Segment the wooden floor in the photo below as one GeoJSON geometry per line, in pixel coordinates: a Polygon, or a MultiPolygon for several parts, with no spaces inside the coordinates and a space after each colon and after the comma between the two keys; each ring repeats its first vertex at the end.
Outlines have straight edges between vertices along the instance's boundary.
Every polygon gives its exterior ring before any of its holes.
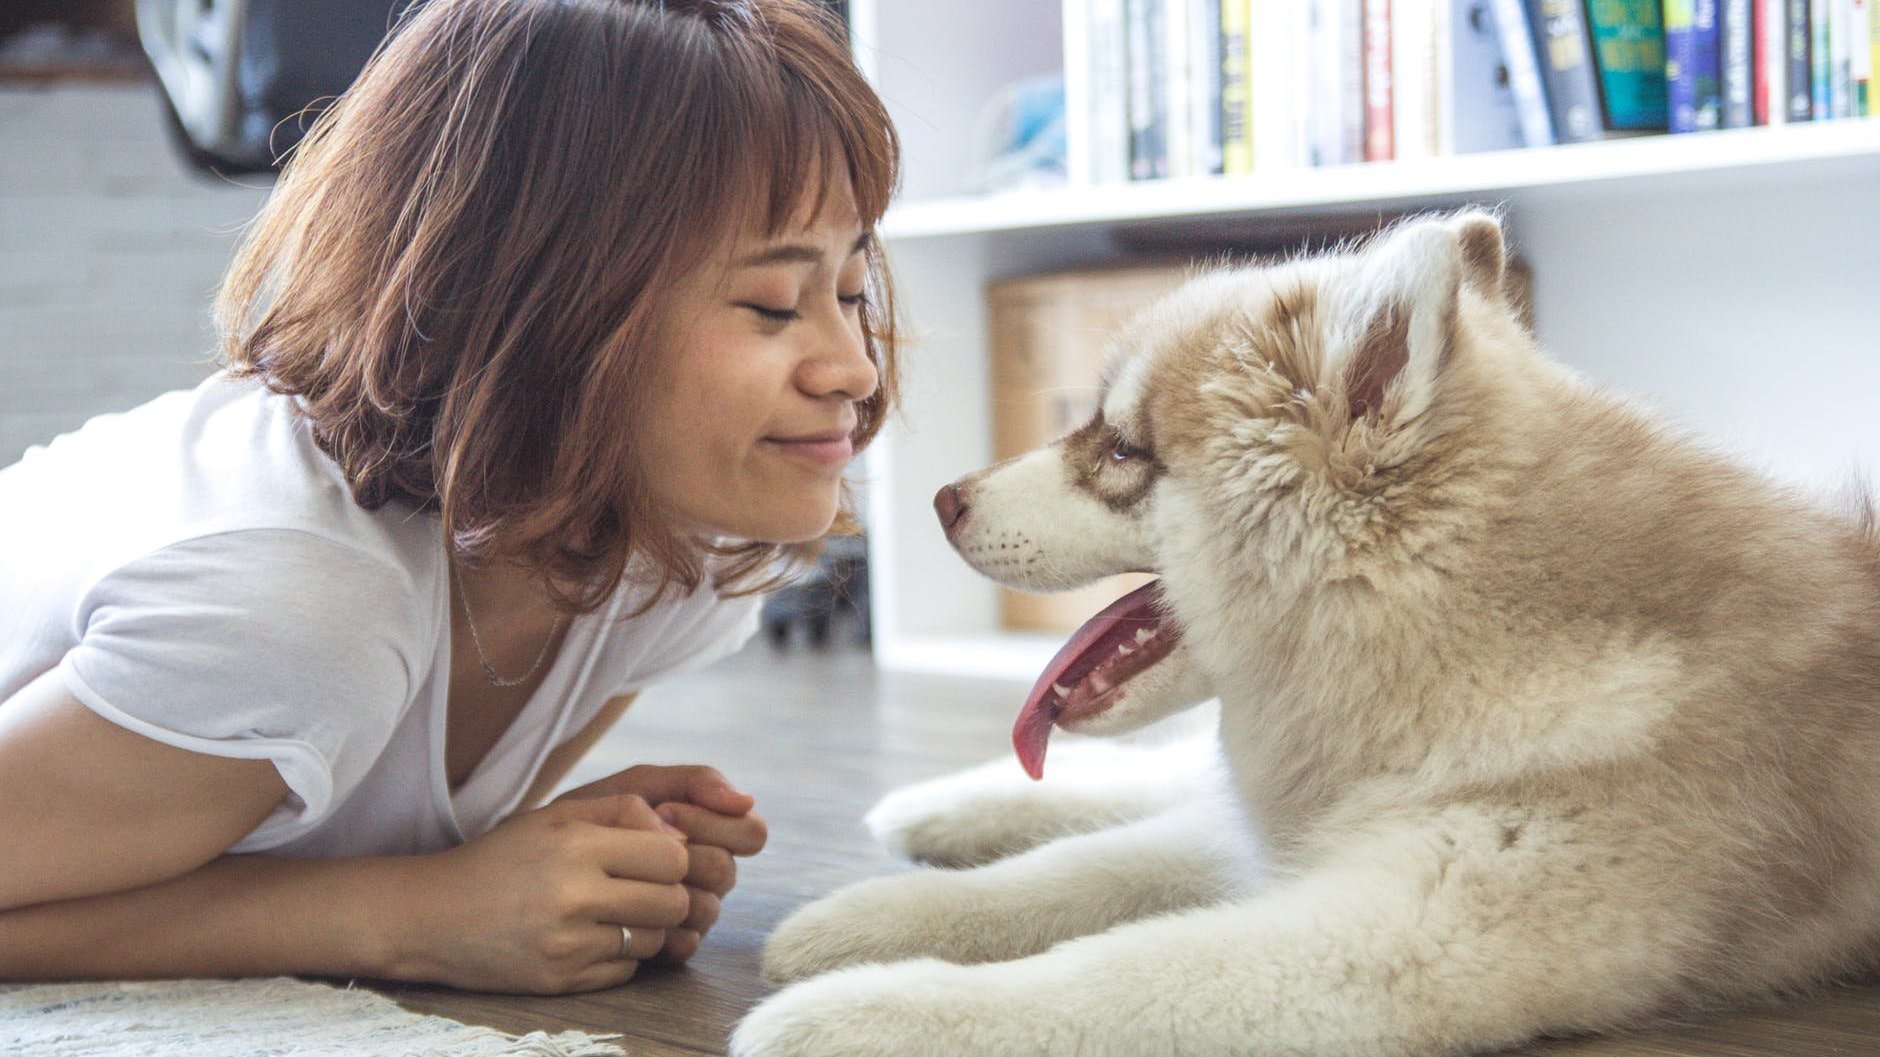
{"type": "MultiPolygon", "coordinates": [[[[874,845],[858,822],[865,809],[886,790],[1009,752],[1007,732],[1026,688],[1012,683],[881,674],[858,652],[775,654],[761,644],[713,669],[648,691],[619,726],[569,778],[572,786],[639,762],[712,764],[753,795],[770,826],[771,844],[760,856],[743,862],[738,884],[703,949],[686,970],[649,971],[624,988],[551,999],[458,993],[439,988],[375,985],[412,1009],[515,1032],[573,1030],[624,1034],[623,1045],[635,1056],[719,1054],[734,1022],[767,992],[758,975],[762,939],[790,910],[850,880],[903,868],[874,845]]],[[[1619,1038],[1550,1041],[1518,1051],[1529,1057],[1880,1057],[1880,982],[1841,989],[1779,1008],[1619,1038]]]]}

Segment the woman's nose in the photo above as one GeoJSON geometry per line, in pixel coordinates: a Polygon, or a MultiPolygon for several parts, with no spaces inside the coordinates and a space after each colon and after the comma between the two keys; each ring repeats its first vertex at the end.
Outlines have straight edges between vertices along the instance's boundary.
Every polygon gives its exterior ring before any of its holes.
{"type": "Polygon", "coordinates": [[[854,401],[862,401],[873,395],[879,383],[879,372],[870,357],[863,336],[849,319],[844,318],[838,330],[823,340],[817,352],[805,366],[802,387],[813,396],[840,395],[854,401]]]}

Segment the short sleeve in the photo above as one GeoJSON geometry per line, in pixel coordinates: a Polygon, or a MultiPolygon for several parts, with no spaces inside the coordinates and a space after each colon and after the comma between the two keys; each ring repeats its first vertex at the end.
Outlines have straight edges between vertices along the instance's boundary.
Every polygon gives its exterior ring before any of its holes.
{"type": "Polygon", "coordinates": [[[417,644],[425,635],[411,578],[389,561],[309,532],[280,529],[250,529],[194,538],[144,554],[104,575],[81,597],[74,615],[76,644],[61,660],[61,676],[74,696],[107,720],[168,745],[215,756],[272,760],[290,790],[285,802],[243,843],[249,847],[271,847],[307,831],[362,780],[385,746],[414,693],[417,644]]]}

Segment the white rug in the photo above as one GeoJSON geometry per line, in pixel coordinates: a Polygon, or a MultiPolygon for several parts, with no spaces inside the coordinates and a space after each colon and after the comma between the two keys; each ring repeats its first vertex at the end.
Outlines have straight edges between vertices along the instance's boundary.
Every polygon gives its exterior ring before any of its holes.
{"type": "Polygon", "coordinates": [[[0,1054],[19,1057],[408,1057],[626,1057],[622,1048],[603,1041],[619,1035],[593,1036],[578,1032],[515,1036],[438,1017],[411,1013],[380,994],[284,978],[265,979],[0,985],[0,1054]]]}

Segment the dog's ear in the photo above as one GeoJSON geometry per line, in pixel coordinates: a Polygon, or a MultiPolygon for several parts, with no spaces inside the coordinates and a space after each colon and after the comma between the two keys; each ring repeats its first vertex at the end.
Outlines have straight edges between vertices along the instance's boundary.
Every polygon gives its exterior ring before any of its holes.
{"type": "MultiPolygon", "coordinates": [[[[1346,396],[1351,422],[1372,417],[1387,425],[1411,419],[1427,408],[1453,348],[1458,295],[1466,267],[1487,269],[1487,235],[1473,219],[1463,225],[1441,220],[1417,220],[1383,234],[1356,258],[1344,284],[1344,325],[1327,364],[1346,396]],[[1474,260],[1465,265],[1465,241],[1474,260]]],[[[1499,226],[1494,228],[1494,244],[1499,245],[1499,226]]]]}
{"type": "Polygon", "coordinates": [[[1464,281],[1485,295],[1496,300],[1503,300],[1507,256],[1502,226],[1496,215],[1477,209],[1468,209],[1456,213],[1449,221],[1457,233],[1461,255],[1464,281]]]}

